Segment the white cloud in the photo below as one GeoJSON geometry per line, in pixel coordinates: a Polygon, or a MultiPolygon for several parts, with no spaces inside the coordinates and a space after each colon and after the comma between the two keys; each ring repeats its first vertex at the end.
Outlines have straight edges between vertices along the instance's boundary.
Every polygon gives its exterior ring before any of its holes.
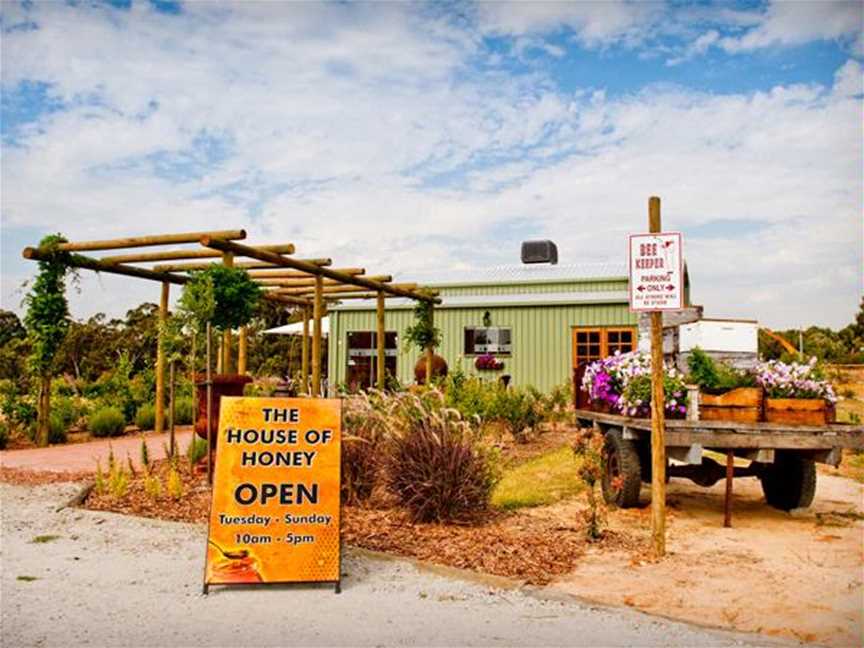
{"type": "Polygon", "coordinates": [[[793,2],[772,2],[758,25],[738,37],[727,37],[721,40],[722,47],[728,51],[734,53],[774,46],[800,45],[815,40],[828,40],[845,38],[860,39],[861,32],[864,27],[862,14],[864,7],[859,1],[793,2]]]}
{"type": "MultiPolygon", "coordinates": [[[[746,219],[765,224],[756,232],[687,241],[695,297],[713,314],[756,316],[773,326],[815,321],[838,326],[849,320],[860,296],[862,186],[860,64],[851,60],[838,70],[833,88],[798,84],[751,94],[700,94],[673,87],[653,87],[635,95],[611,98],[602,91],[565,93],[541,73],[480,72],[467,62],[484,54],[474,32],[433,16],[412,14],[406,5],[379,5],[374,12],[353,5],[189,3],[186,17],[164,16],[137,6],[129,13],[56,4],[37,5],[38,31],[6,34],[3,43],[5,88],[25,79],[44,79],[67,101],[92,95],[99,98],[43,117],[21,148],[6,148],[3,157],[2,227],[59,230],[78,240],[148,232],[247,227],[252,241],[295,241],[301,256],[332,256],[341,264],[362,264],[376,272],[516,261],[522,232],[557,239],[563,262],[623,255],[624,234],[644,227],[648,195],[662,195],[666,227],[682,229],[719,220],[746,219]],[[227,158],[181,181],[153,171],[153,156],[188,151],[203,131],[227,141],[227,158]]],[[[154,294],[148,283],[86,278],[83,295],[72,300],[79,315],[102,309],[115,314],[154,294]]],[[[636,23],[580,3],[564,5],[579,33],[597,43],[633,36],[636,23]]],[[[496,30],[548,30],[550,10],[523,3],[513,16],[485,4],[496,30]]],[[[17,304],[8,287],[17,279],[4,270],[3,302],[17,304]]],[[[717,42],[707,35],[700,48],[717,42]]]]}
{"type": "Polygon", "coordinates": [[[654,22],[649,18],[662,12],[662,5],[655,2],[626,2],[622,0],[563,2],[485,2],[479,4],[479,28],[484,33],[506,36],[514,36],[554,32],[565,28],[571,30],[582,44],[591,47],[598,47],[621,41],[638,41],[646,30],[646,26],[654,22]]]}

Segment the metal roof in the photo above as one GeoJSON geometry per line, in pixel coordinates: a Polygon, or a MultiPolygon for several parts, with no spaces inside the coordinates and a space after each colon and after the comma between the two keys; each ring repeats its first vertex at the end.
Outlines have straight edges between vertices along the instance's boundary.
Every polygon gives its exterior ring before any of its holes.
{"type": "Polygon", "coordinates": [[[622,263],[605,262],[601,263],[590,263],[561,265],[537,264],[528,264],[466,269],[458,269],[442,271],[408,272],[399,275],[399,281],[408,281],[431,287],[440,287],[457,284],[466,284],[470,285],[535,282],[573,282],[602,279],[628,279],[627,266],[622,263]]]}
{"type": "MultiPolygon", "coordinates": [[[[502,306],[552,306],[593,304],[628,303],[629,297],[627,290],[618,291],[587,291],[473,295],[441,295],[441,304],[436,309],[502,306]]],[[[347,301],[327,306],[330,311],[374,310],[376,306],[376,299],[347,301]]],[[[395,298],[387,300],[386,309],[409,309],[415,306],[413,300],[395,298]]]]}

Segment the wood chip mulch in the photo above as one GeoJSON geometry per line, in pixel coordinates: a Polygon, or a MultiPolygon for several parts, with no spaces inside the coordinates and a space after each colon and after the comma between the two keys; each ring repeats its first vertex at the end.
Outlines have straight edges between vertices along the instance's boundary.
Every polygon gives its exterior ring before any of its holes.
{"type": "MultiPolygon", "coordinates": [[[[589,544],[580,519],[565,524],[559,519],[544,518],[536,508],[530,513],[492,513],[470,525],[412,523],[406,512],[398,508],[376,509],[342,506],[342,536],[348,545],[475,571],[522,580],[535,585],[543,585],[574,570],[588,547],[607,549],[632,549],[634,540],[624,533],[607,529],[602,539],[589,544]]],[[[163,493],[158,499],[148,496],[144,489],[143,475],[139,474],[131,480],[127,494],[121,499],[107,493],[90,495],[84,504],[86,508],[183,522],[206,523],[210,504],[210,492],[203,475],[191,473],[187,465],[182,465],[180,472],[185,494],[176,501],[164,491],[167,461],[155,464],[154,471],[162,477],[163,493]]]]}
{"type": "MultiPolygon", "coordinates": [[[[412,523],[405,512],[398,510],[374,510],[346,507],[343,511],[343,537],[349,545],[415,558],[449,566],[520,579],[536,585],[542,585],[574,570],[588,545],[583,528],[578,523],[568,527],[534,515],[514,514],[497,516],[486,522],[472,526],[412,523]]],[[[608,530],[599,544],[613,548],[627,547],[631,543],[625,535],[608,530]]]]}
{"type": "Polygon", "coordinates": [[[0,482],[17,485],[30,486],[58,483],[75,482],[87,480],[92,478],[92,473],[86,471],[52,472],[2,466],[0,466],[0,482]]]}

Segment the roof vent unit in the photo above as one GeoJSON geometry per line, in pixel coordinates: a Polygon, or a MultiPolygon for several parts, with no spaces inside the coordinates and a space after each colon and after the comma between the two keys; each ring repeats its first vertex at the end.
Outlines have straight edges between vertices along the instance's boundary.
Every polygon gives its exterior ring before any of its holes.
{"type": "Polygon", "coordinates": [[[539,240],[537,241],[526,241],[522,243],[521,250],[521,260],[523,264],[548,263],[555,266],[558,262],[558,254],[557,247],[553,241],[549,240],[539,240]]]}

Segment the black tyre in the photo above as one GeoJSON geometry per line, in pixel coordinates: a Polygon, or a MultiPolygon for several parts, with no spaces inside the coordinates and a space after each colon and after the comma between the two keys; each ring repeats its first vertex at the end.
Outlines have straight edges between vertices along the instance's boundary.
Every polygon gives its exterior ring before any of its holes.
{"type": "Polygon", "coordinates": [[[759,476],[767,503],[773,507],[786,511],[798,508],[805,508],[810,506],[814,498],[816,485],[816,470],[814,461],[804,458],[793,452],[775,451],[775,463],[764,465],[759,476]]]}
{"type": "Polygon", "coordinates": [[[636,445],[633,441],[623,439],[621,430],[611,430],[605,433],[605,457],[602,490],[606,502],[622,508],[638,507],[641,484],[641,471],[639,454],[636,445]]]}

